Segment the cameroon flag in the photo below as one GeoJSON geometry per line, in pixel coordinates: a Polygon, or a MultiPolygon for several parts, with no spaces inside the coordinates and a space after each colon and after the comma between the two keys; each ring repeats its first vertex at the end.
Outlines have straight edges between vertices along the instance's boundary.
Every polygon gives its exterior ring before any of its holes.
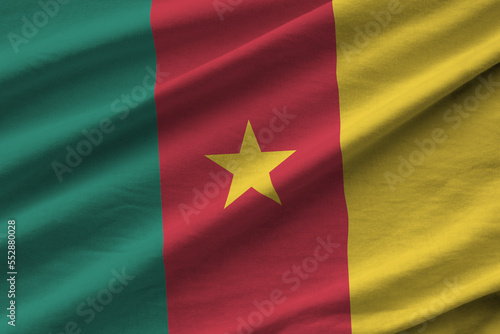
{"type": "Polygon", "coordinates": [[[39,0],[3,0],[0,5],[0,234],[2,265],[0,292],[1,333],[32,334],[496,334],[500,332],[500,6],[499,0],[357,0],[181,0],[39,0]]]}

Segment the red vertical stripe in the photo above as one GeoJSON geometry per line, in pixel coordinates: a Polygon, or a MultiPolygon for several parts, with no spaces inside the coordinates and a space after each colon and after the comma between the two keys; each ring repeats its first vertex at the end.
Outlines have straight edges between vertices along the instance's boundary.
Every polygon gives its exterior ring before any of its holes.
{"type": "Polygon", "coordinates": [[[158,115],[164,230],[164,255],[166,271],[169,327],[171,334],[278,333],[351,333],[347,257],[348,220],[343,188],[338,91],[336,76],[335,28],[331,1],[190,0],[186,1],[153,0],[151,18],[160,72],[170,72],[168,79],[157,84],[155,95],[158,115]],[[251,189],[224,210],[229,185],[224,182],[224,169],[208,159],[204,155],[238,153],[249,119],[263,151],[297,150],[270,174],[282,205],[251,189]],[[221,4],[220,13],[213,7],[221,4]]]}

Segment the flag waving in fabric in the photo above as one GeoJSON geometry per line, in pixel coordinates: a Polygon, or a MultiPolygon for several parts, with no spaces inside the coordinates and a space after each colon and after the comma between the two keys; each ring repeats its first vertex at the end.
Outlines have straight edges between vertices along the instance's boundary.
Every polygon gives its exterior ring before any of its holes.
{"type": "Polygon", "coordinates": [[[210,0],[93,1],[39,0],[0,3],[0,101],[3,109],[0,115],[0,243],[4,258],[0,301],[2,333],[45,334],[117,333],[224,334],[500,334],[500,130],[500,5],[497,0],[460,1],[362,0],[358,1],[210,0]]]}

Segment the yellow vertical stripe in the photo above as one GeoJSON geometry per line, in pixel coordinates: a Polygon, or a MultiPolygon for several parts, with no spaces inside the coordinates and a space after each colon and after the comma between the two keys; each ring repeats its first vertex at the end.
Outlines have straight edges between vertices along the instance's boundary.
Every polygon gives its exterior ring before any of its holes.
{"type": "Polygon", "coordinates": [[[462,333],[495,334],[500,332],[500,270],[500,64],[500,1],[496,0],[401,1],[357,0],[333,0],[336,23],[341,124],[341,142],[344,160],[345,192],[349,216],[349,269],[353,333],[462,333]]]}

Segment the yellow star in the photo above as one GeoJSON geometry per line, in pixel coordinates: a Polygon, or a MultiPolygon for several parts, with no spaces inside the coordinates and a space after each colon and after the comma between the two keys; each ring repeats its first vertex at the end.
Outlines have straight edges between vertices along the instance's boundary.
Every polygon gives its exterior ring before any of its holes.
{"type": "Polygon", "coordinates": [[[209,155],[205,156],[210,159],[233,174],[233,177],[227,200],[224,209],[247,191],[251,188],[281,204],[281,202],[271,180],[269,173],[296,151],[284,151],[262,152],[249,121],[248,122],[239,154],[229,154],[209,155]]]}

